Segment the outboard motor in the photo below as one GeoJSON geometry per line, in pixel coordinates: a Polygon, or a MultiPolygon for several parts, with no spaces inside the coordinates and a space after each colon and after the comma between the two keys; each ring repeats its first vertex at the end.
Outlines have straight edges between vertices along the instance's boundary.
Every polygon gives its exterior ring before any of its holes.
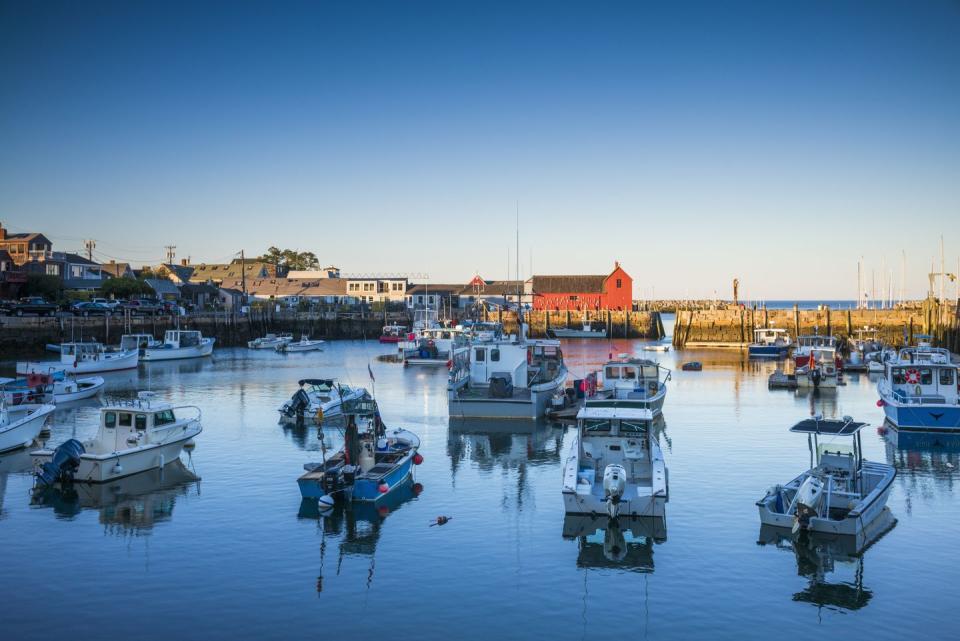
{"type": "Polygon", "coordinates": [[[810,374],[811,378],[814,388],[819,388],[820,383],[822,378],[822,373],[819,367],[811,370],[810,374]]]}
{"type": "Polygon", "coordinates": [[[302,418],[306,410],[310,404],[310,399],[307,393],[301,388],[294,393],[284,410],[284,414],[289,417],[293,417],[298,416],[302,418]]]}
{"type": "Polygon", "coordinates": [[[604,470],[603,485],[608,514],[611,519],[617,519],[620,509],[620,501],[625,491],[626,485],[626,471],[620,464],[608,464],[604,470]]]}
{"type": "Polygon", "coordinates": [[[794,533],[800,530],[805,530],[809,528],[809,522],[811,518],[819,516],[819,509],[823,496],[824,486],[822,480],[814,476],[808,476],[798,490],[797,495],[793,529],[794,533]]]}
{"type": "Polygon", "coordinates": [[[50,461],[46,462],[36,474],[36,478],[45,486],[51,486],[58,481],[70,482],[74,474],[79,464],[81,455],[85,452],[85,448],[81,442],[75,439],[70,439],[57,447],[50,461]]]}

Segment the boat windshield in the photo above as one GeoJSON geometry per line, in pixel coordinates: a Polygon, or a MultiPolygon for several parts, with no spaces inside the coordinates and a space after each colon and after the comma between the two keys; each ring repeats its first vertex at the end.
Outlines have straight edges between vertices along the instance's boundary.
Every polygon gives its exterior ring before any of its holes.
{"type": "Polygon", "coordinates": [[[583,422],[583,427],[586,432],[610,432],[612,428],[612,421],[609,419],[585,419],[583,422]]]}

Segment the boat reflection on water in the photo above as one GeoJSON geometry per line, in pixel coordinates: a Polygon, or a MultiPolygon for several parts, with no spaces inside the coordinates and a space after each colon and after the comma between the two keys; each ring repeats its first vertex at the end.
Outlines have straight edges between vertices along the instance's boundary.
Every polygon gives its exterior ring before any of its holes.
{"type": "Polygon", "coordinates": [[[566,515],[563,525],[563,539],[577,539],[579,547],[577,568],[610,568],[642,573],[652,573],[654,569],[653,552],[654,544],[665,543],[667,536],[665,517],[647,517],[610,519],[605,516],[566,515]]]}
{"type": "Polygon", "coordinates": [[[320,564],[316,587],[318,594],[324,590],[324,574],[328,537],[333,538],[338,544],[338,551],[335,575],[340,575],[346,557],[357,557],[370,559],[367,570],[366,587],[370,587],[374,576],[376,547],[381,535],[383,525],[389,515],[420,495],[423,490],[423,485],[409,478],[378,502],[345,501],[336,503],[332,508],[321,509],[317,499],[303,498],[297,515],[299,519],[316,520],[321,531],[320,564]]]}
{"type": "Polygon", "coordinates": [[[66,486],[55,485],[36,490],[31,499],[31,505],[52,508],[57,518],[72,519],[86,509],[95,509],[100,511],[100,521],[111,533],[139,535],[147,533],[157,524],[171,519],[177,498],[186,496],[194,489],[199,493],[199,477],[178,459],[159,469],[154,469],[106,483],[79,483],[66,486]]]}
{"type": "Polygon", "coordinates": [[[0,455],[0,519],[4,518],[3,507],[8,475],[26,473],[32,471],[32,460],[30,456],[30,451],[35,448],[29,446],[28,447],[8,452],[0,455]]]}
{"type": "Polygon", "coordinates": [[[758,545],[771,545],[781,550],[794,552],[796,558],[798,575],[808,579],[808,586],[793,595],[792,601],[809,603],[817,607],[837,611],[856,611],[868,605],[874,593],[864,586],[864,557],[866,550],[896,526],[896,520],[888,509],[871,525],[868,539],[859,542],[853,537],[835,537],[814,533],[792,536],[789,530],[768,526],[761,526],[758,545]],[[827,580],[833,575],[844,573],[853,575],[847,580],[827,580]]]}
{"type": "Polygon", "coordinates": [[[931,504],[953,497],[953,486],[960,477],[960,434],[943,434],[923,432],[898,432],[888,421],[880,429],[884,436],[887,463],[896,467],[898,490],[904,494],[903,508],[907,515],[911,515],[917,504],[931,504]]]}
{"type": "Polygon", "coordinates": [[[468,419],[451,417],[449,421],[447,453],[450,457],[454,475],[462,461],[467,460],[478,463],[481,470],[489,470],[497,467],[512,468],[527,464],[538,465],[558,463],[563,433],[542,420],[532,422],[513,420],[481,419],[468,419]]]}

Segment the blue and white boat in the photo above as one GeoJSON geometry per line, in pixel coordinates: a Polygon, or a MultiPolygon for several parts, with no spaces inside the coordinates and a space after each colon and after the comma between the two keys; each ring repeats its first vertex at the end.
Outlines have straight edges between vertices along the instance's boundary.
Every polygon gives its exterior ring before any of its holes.
{"type": "Polygon", "coordinates": [[[879,403],[882,407],[887,419],[897,430],[913,432],[960,433],[960,399],[958,395],[958,366],[952,361],[950,352],[945,349],[926,346],[902,348],[896,357],[887,361],[883,378],[878,383],[879,403]]]}
{"type": "Polygon", "coordinates": [[[786,356],[791,343],[790,336],[786,330],[777,328],[759,328],[754,330],[754,342],[750,343],[748,347],[748,356],[752,358],[782,358],[786,356]]]}
{"type": "Polygon", "coordinates": [[[328,458],[325,451],[323,461],[304,465],[305,473],[297,480],[303,498],[317,499],[321,505],[330,506],[340,497],[348,500],[374,502],[387,496],[411,476],[413,466],[421,463],[423,458],[417,451],[421,442],[417,434],[401,428],[387,428],[382,421],[375,400],[358,401],[345,417],[344,446],[328,458]]]}

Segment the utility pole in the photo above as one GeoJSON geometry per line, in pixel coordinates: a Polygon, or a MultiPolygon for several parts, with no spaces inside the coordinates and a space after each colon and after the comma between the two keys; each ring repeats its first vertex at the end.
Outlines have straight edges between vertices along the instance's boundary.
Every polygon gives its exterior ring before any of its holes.
{"type": "Polygon", "coordinates": [[[899,297],[901,305],[904,303],[905,273],[906,257],[905,250],[902,250],[901,265],[901,269],[900,288],[899,297]]]}
{"type": "Polygon", "coordinates": [[[246,293],[247,295],[245,274],[246,273],[245,266],[245,259],[244,250],[241,250],[241,274],[242,288],[242,292],[244,296],[244,305],[246,302],[246,293]]]}
{"type": "Polygon", "coordinates": [[[165,245],[167,260],[167,264],[174,264],[176,245],[165,245]]]}
{"type": "Polygon", "coordinates": [[[92,253],[96,246],[96,241],[92,239],[88,239],[84,241],[84,246],[87,252],[87,256],[88,260],[93,261],[92,253]]]}

